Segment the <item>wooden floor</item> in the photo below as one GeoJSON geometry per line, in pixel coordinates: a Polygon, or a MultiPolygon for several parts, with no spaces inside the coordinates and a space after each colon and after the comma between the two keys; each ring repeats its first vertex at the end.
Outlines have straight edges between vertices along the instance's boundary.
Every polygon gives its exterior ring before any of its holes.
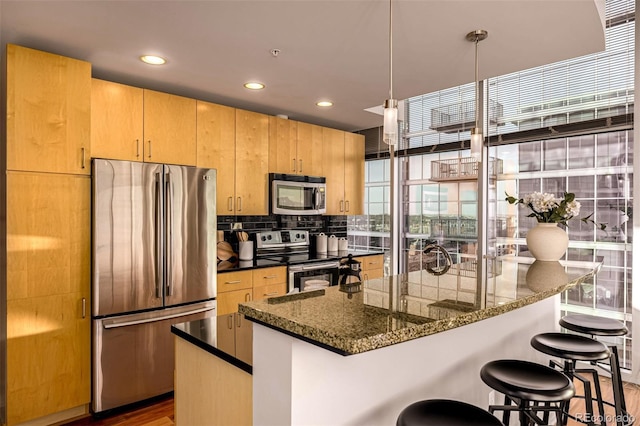
{"type": "MultiPolygon", "coordinates": [[[[149,405],[143,406],[127,412],[115,414],[106,418],[96,419],[89,417],[83,418],[69,423],[65,423],[66,426],[170,426],[174,425],[174,406],[172,396],[149,405]]],[[[635,417],[640,419],[640,386],[634,384],[626,383],[624,389],[628,412],[635,417]]],[[[584,413],[584,404],[579,400],[573,400],[570,411],[574,414],[584,413]]],[[[605,398],[611,400],[611,388],[606,379],[603,379],[603,391],[605,398]]],[[[582,425],[578,422],[571,420],[567,423],[571,426],[582,425]]],[[[608,407],[604,410],[611,415],[613,414],[613,409],[608,407]]],[[[580,385],[576,382],[576,387],[580,393],[580,385]]],[[[636,423],[640,426],[640,421],[636,423]]],[[[608,421],[607,424],[613,424],[608,421]]]]}

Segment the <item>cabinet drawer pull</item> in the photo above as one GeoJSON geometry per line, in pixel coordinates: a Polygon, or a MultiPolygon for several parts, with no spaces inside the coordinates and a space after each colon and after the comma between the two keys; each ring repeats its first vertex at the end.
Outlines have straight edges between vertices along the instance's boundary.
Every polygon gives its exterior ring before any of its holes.
{"type": "Polygon", "coordinates": [[[83,146],[81,149],[82,156],[81,161],[81,168],[84,169],[86,168],[86,150],[83,146]]]}
{"type": "Polygon", "coordinates": [[[274,296],[279,294],[279,292],[273,292],[269,293],[264,293],[263,296],[274,296]]]}
{"type": "Polygon", "coordinates": [[[235,280],[233,281],[225,281],[225,284],[235,284],[240,283],[243,281],[241,280],[235,280]]]}
{"type": "Polygon", "coordinates": [[[82,317],[83,319],[86,318],[86,298],[82,298],[82,317]]]}
{"type": "Polygon", "coordinates": [[[277,278],[277,275],[268,275],[270,276],[265,276],[262,278],[267,279],[272,279],[277,278]]]}
{"type": "Polygon", "coordinates": [[[140,155],[139,139],[136,139],[136,157],[139,157],[140,155]]]}

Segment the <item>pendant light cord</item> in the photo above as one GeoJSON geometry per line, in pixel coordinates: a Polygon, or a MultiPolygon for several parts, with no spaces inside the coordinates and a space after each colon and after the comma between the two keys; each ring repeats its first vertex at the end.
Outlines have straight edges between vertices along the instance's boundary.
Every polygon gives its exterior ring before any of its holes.
{"type": "Polygon", "coordinates": [[[392,20],[393,22],[392,15],[392,0],[390,0],[389,3],[389,98],[393,100],[393,47],[392,36],[393,30],[392,32],[393,27],[392,20]]]}
{"type": "Polygon", "coordinates": [[[475,111],[475,126],[478,130],[479,126],[479,111],[480,105],[478,105],[480,100],[480,89],[479,78],[478,55],[478,46],[479,40],[476,35],[475,44],[475,90],[475,96],[476,100],[475,111]]]}

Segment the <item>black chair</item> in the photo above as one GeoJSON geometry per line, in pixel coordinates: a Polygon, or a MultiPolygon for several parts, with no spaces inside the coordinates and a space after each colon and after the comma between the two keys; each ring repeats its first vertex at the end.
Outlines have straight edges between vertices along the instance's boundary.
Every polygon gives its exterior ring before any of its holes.
{"type": "Polygon", "coordinates": [[[505,426],[497,418],[488,412],[480,408],[470,404],[454,400],[440,399],[434,399],[415,402],[402,410],[397,420],[396,426],[501,426],[505,426]]]}
{"type": "Polygon", "coordinates": [[[605,416],[603,399],[597,370],[593,368],[577,368],[577,361],[594,362],[606,360],[610,357],[610,352],[606,345],[591,338],[579,335],[563,333],[542,333],[534,336],[531,340],[532,347],[541,352],[551,356],[563,359],[565,363],[561,364],[551,359],[549,366],[561,369],[571,380],[576,379],[583,382],[584,394],[574,396],[584,398],[586,412],[584,417],[572,416],[566,411],[561,424],[565,424],[568,417],[591,426],[601,423],[605,416]],[[598,406],[599,416],[594,416],[591,383],[583,374],[592,374],[596,396],[595,400],[598,406]]]}
{"type": "Polygon", "coordinates": [[[488,363],[483,366],[480,373],[482,380],[489,386],[504,395],[504,405],[489,405],[489,412],[503,411],[502,423],[509,425],[510,413],[514,411],[519,413],[520,425],[527,426],[531,424],[542,425],[548,424],[549,413],[554,412],[559,422],[563,417],[563,413],[568,411],[568,403],[575,394],[575,389],[571,380],[563,373],[547,366],[523,360],[496,360],[488,363]],[[543,413],[543,417],[539,417],[539,413],[543,413]]]}
{"type": "MultiPolygon", "coordinates": [[[[628,328],[620,321],[614,319],[584,314],[568,314],[560,319],[559,324],[565,329],[579,333],[590,335],[594,340],[598,337],[618,337],[628,334],[628,328]]],[[[604,370],[609,372],[613,391],[613,402],[604,400],[604,404],[614,407],[615,411],[616,425],[623,426],[633,424],[634,420],[632,416],[627,413],[617,346],[613,345],[609,345],[610,356],[608,358],[608,365],[601,362],[590,362],[594,365],[597,365],[604,370]]]]}

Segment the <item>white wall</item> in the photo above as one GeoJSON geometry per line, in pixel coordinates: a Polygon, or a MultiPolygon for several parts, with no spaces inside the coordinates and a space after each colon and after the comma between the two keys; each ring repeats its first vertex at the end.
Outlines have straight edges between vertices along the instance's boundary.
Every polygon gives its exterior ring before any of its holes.
{"type": "Polygon", "coordinates": [[[529,341],[535,333],[558,330],[559,295],[508,313],[441,333],[357,355],[343,356],[254,323],[254,425],[392,425],[403,408],[416,400],[431,398],[452,398],[488,408],[490,390],[481,380],[479,374],[482,365],[491,360],[504,358],[527,359],[547,364],[547,358],[530,347],[529,341]]]}

